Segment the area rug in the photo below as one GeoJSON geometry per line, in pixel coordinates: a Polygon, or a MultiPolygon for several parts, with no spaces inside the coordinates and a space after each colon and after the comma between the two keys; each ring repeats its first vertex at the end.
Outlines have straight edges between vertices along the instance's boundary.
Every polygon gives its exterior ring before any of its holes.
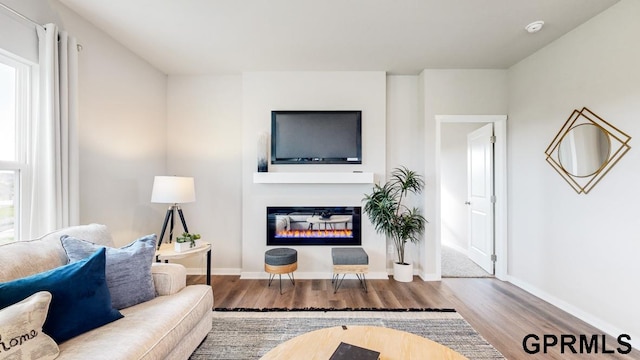
{"type": "Polygon", "coordinates": [[[442,277],[452,277],[456,278],[460,277],[465,278],[473,278],[494,277],[490,274],[483,269],[471,260],[464,254],[450,247],[443,244],[441,251],[441,265],[442,277]]]}
{"type": "Polygon", "coordinates": [[[505,359],[502,355],[483,338],[455,311],[213,311],[213,328],[208,336],[192,355],[191,360],[217,359],[236,360],[258,359],[280,343],[302,334],[327,327],[357,325],[380,326],[410,332],[427,338],[449,347],[470,359],[505,359]]]}

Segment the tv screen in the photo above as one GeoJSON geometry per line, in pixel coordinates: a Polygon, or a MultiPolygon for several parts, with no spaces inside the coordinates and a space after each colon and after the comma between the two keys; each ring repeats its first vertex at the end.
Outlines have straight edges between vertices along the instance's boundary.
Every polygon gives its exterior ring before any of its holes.
{"type": "Polygon", "coordinates": [[[362,164],[361,138],[361,111],[272,111],[271,136],[271,164],[362,164]]]}

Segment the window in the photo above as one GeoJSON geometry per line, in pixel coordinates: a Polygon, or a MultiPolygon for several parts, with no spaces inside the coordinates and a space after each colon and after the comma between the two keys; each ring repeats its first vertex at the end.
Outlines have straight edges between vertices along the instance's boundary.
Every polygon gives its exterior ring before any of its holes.
{"type": "Polygon", "coordinates": [[[27,218],[29,206],[29,197],[25,190],[29,188],[28,145],[28,138],[31,120],[31,79],[32,67],[27,61],[23,61],[4,52],[0,52],[0,244],[18,240],[26,225],[22,220],[27,218]]]}

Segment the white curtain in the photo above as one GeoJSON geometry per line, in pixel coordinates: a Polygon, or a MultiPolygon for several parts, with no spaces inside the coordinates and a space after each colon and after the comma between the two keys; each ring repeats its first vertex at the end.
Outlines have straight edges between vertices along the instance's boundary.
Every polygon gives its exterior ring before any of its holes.
{"type": "Polygon", "coordinates": [[[31,182],[30,231],[29,237],[33,238],[59,228],[78,224],[79,220],[78,140],[77,117],[77,44],[75,38],[71,37],[64,31],[59,31],[55,24],[48,24],[43,27],[37,27],[39,42],[39,87],[36,120],[31,132],[31,149],[30,158],[32,166],[31,182]]]}

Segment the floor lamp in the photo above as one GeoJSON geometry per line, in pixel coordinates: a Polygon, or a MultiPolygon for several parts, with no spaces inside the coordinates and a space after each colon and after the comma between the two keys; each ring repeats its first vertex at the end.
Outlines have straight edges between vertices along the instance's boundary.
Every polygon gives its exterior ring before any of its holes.
{"type": "Polygon", "coordinates": [[[183,203],[195,202],[195,190],[193,177],[163,176],[155,176],[153,185],[151,202],[158,203],[172,204],[167,210],[160,235],[158,239],[158,249],[160,248],[168,224],[170,224],[169,237],[169,244],[172,240],[176,211],[180,218],[184,231],[189,232],[184,218],[182,210],[178,204],[183,203]]]}

